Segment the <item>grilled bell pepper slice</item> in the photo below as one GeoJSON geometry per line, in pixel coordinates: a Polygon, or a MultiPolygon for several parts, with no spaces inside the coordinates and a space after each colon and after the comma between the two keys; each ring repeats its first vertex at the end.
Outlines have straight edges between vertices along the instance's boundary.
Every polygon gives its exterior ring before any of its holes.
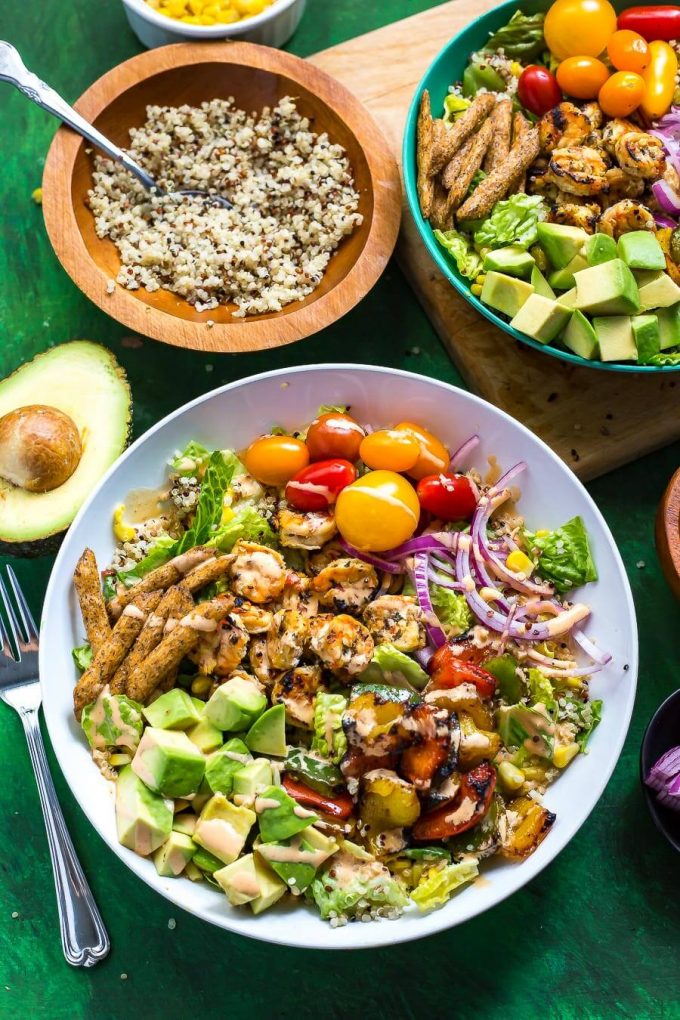
{"type": "Polygon", "coordinates": [[[288,775],[283,775],[282,784],[287,793],[302,806],[313,808],[325,814],[338,818],[347,819],[352,813],[354,804],[349,794],[342,792],[336,794],[332,797],[326,796],[288,775]]]}
{"type": "Polygon", "coordinates": [[[428,689],[444,689],[459,686],[465,683],[474,684],[481,698],[490,698],[494,695],[496,688],[496,678],[490,673],[481,667],[469,661],[462,661],[453,651],[449,645],[444,645],[433,655],[428,667],[431,679],[428,689]]]}
{"type": "Polygon", "coordinates": [[[496,784],[496,771],[490,763],[484,762],[463,775],[459,789],[454,799],[420,817],[414,826],[412,832],[413,839],[417,841],[427,841],[451,838],[474,827],[483,819],[491,805],[496,784]]]}

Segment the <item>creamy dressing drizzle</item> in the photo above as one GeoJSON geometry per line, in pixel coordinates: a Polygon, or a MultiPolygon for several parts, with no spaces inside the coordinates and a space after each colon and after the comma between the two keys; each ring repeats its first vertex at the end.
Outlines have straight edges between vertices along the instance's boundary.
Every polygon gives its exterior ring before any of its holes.
{"type": "Polygon", "coordinates": [[[372,497],[390,505],[399,508],[409,515],[417,524],[418,518],[415,512],[402,501],[381,489],[365,488],[354,483],[352,487],[352,492],[361,492],[366,493],[372,497]]]}
{"type": "Polygon", "coordinates": [[[221,818],[199,820],[195,833],[199,838],[199,842],[203,843],[207,849],[221,859],[236,859],[243,846],[243,838],[230,822],[221,818]]]}
{"type": "Polygon", "coordinates": [[[315,812],[306,809],[300,805],[296,805],[293,810],[293,813],[298,817],[302,819],[307,818],[316,817],[315,812]]]}
{"type": "Polygon", "coordinates": [[[183,627],[206,633],[213,632],[217,629],[218,622],[215,620],[208,619],[196,613],[190,613],[179,621],[183,627]]]}
{"type": "Polygon", "coordinates": [[[273,798],[258,797],[255,799],[254,806],[255,810],[258,814],[271,809],[275,809],[281,806],[278,800],[273,798]]]}
{"type": "Polygon", "coordinates": [[[301,837],[294,837],[289,846],[274,844],[262,844],[257,850],[266,860],[278,863],[299,863],[309,864],[317,868],[321,866],[329,855],[324,850],[307,850],[301,849],[301,837]]]}
{"type": "Polygon", "coordinates": [[[185,575],[195,567],[206,560],[215,558],[212,553],[202,549],[193,549],[180,555],[171,560],[170,563],[181,575],[185,575]]]}
{"type": "Polygon", "coordinates": [[[223,751],[223,756],[231,760],[239,762],[243,764],[249,763],[251,759],[250,755],[236,752],[232,751],[223,751]]]}
{"type": "Polygon", "coordinates": [[[124,609],[122,615],[127,616],[133,619],[143,621],[147,619],[146,614],[138,607],[133,604],[129,604],[124,609]]]}

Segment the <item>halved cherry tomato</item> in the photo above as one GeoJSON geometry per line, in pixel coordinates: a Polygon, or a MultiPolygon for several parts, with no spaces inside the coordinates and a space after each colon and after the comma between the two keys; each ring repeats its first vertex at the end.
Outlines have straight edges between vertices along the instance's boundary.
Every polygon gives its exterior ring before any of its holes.
{"type": "Polygon", "coordinates": [[[285,493],[286,499],[292,506],[303,512],[327,510],[330,505],[335,502],[340,491],[356,479],[357,475],[356,469],[349,461],[341,459],[332,459],[314,463],[300,471],[288,482],[285,493]]]}
{"type": "Polygon", "coordinates": [[[447,470],[451,455],[445,445],[434,435],[419,425],[409,421],[404,421],[395,426],[396,431],[403,431],[415,437],[420,445],[420,455],[414,466],[405,472],[417,480],[435,472],[447,470]]]}
{"type": "Polygon", "coordinates": [[[420,505],[414,488],[404,477],[392,471],[379,470],[367,473],[343,489],[337,499],[335,517],[338,529],[344,540],[359,550],[377,552],[386,551],[409,539],[415,532],[420,516],[420,505]]]}
{"type": "Polygon", "coordinates": [[[417,488],[417,494],[422,508],[428,511],[438,518],[444,521],[467,520],[472,517],[476,507],[476,498],[469,480],[465,475],[444,473],[429,475],[419,481],[417,488]]]}
{"type": "Polygon", "coordinates": [[[612,65],[618,70],[633,71],[637,73],[642,73],[650,63],[651,56],[647,42],[639,33],[624,29],[616,32],[612,35],[607,45],[607,52],[612,65]]]}
{"type": "Polygon", "coordinates": [[[556,71],[557,82],[562,90],[570,96],[581,99],[595,99],[604,83],[608,79],[610,72],[604,63],[596,58],[589,56],[572,56],[562,61],[556,71]]]}
{"type": "Polygon", "coordinates": [[[409,432],[396,429],[384,429],[368,434],[363,440],[360,447],[360,457],[369,468],[376,469],[384,469],[399,472],[405,472],[414,467],[420,456],[420,444],[417,438],[409,432]]]}
{"type": "Polygon", "coordinates": [[[244,461],[247,471],[261,484],[269,486],[281,486],[309,464],[309,452],[305,443],[295,437],[280,435],[267,435],[256,439],[248,448],[244,456],[244,461]]]}
{"type": "Polygon", "coordinates": [[[603,52],[610,37],[616,30],[617,22],[615,10],[608,0],[556,0],[546,14],[544,25],[544,35],[547,47],[556,58],[562,60],[570,56],[583,55],[598,56],[603,52]]]}
{"type": "Polygon", "coordinates": [[[553,74],[546,68],[540,65],[531,65],[524,69],[518,80],[517,94],[522,106],[540,117],[562,101],[562,92],[553,74]]]}
{"type": "Polygon", "coordinates": [[[359,458],[359,448],[365,435],[364,429],[349,415],[338,412],[330,412],[321,415],[311,423],[307,432],[306,441],[311,460],[316,461],[334,458],[340,458],[353,462],[359,458]]]}
{"type": "Polygon", "coordinates": [[[435,840],[451,838],[472,828],[480,822],[489,810],[496,784],[496,770],[489,762],[483,762],[463,775],[459,789],[455,797],[450,801],[420,817],[413,826],[412,833],[413,838],[418,841],[435,840]]]}
{"type": "Polygon", "coordinates": [[[303,806],[315,809],[333,817],[345,819],[351,815],[354,807],[353,799],[346,793],[340,793],[330,797],[324,795],[286,774],[282,780],[283,787],[290,796],[303,806]]]}
{"type": "Polygon", "coordinates": [[[680,6],[639,6],[626,9],[618,17],[618,29],[628,29],[640,34],[649,42],[660,40],[668,41],[680,38],[680,6]]]}
{"type": "Polygon", "coordinates": [[[431,678],[428,688],[433,689],[447,689],[456,687],[466,683],[474,684],[481,698],[491,698],[495,693],[497,682],[494,676],[475,663],[463,660],[455,654],[449,645],[445,644],[440,647],[432,657],[428,665],[428,670],[431,678]]]}
{"type": "Polygon", "coordinates": [[[626,117],[641,104],[645,91],[645,85],[642,77],[635,72],[619,71],[609,77],[600,90],[598,100],[603,112],[612,117],[626,117]]]}
{"type": "Polygon", "coordinates": [[[649,64],[642,74],[644,85],[644,92],[640,105],[643,112],[649,120],[654,120],[660,117],[668,111],[671,105],[675,89],[675,80],[678,69],[678,61],[676,53],[666,41],[652,41],[649,46],[650,58],[649,64]]]}

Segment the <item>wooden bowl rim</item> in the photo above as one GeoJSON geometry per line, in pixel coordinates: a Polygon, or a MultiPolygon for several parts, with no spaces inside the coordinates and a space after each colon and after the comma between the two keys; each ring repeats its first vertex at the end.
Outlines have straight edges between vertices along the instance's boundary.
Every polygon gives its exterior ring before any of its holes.
{"type": "Polygon", "coordinates": [[[92,122],[123,93],[148,78],[165,71],[206,63],[223,62],[284,75],[317,95],[349,128],[363,151],[371,181],[373,208],[367,237],[359,256],[344,276],[331,290],[301,307],[263,317],[255,317],[209,326],[148,306],[119,284],[111,295],[106,291],[110,276],[98,266],[87,249],[76,219],[71,191],[75,162],[84,140],[65,126],[58,129],[48,152],[43,175],[43,212],[48,236],[59,261],[76,285],[103,311],[136,332],[175,346],[212,352],[239,352],[272,348],[304,339],[342,317],[370,291],[384,270],[396,244],[401,218],[401,182],[397,162],[378,124],[359,99],[334,78],[307,61],[279,50],[247,42],[184,42],[153,49],[133,57],[106,72],[85,91],[73,106],[92,122]]]}
{"type": "Polygon", "coordinates": [[[664,575],[676,598],[680,599],[680,468],[675,471],[664,492],[658,508],[655,532],[657,551],[664,575]]]}

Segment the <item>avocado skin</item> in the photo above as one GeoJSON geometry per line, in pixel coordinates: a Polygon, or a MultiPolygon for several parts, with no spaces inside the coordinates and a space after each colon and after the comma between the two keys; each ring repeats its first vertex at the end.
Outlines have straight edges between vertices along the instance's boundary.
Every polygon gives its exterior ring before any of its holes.
{"type": "MultiPolygon", "coordinates": [[[[68,528],[29,541],[13,542],[0,538],[0,555],[18,558],[37,558],[42,556],[55,555],[59,550],[68,528]]],[[[125,426],[125,437],[119,455],[123,453],[131,441],[133,422],[133,406],[131,389],[125,371],[113,354],[105,345],[93,341],[75,340],[58,346],[65,347],[72,343],[76,343],[104,350],[111,362],[111,366],[119,381],[126,391],[128,411],[125,426]]],[[[25,373],[29,365],[33,365],[54,354],[55,347],[36,355],[30,362],[20,366],[5,379],[4,384],[10,381],[20,372],[25,373]]]]}

